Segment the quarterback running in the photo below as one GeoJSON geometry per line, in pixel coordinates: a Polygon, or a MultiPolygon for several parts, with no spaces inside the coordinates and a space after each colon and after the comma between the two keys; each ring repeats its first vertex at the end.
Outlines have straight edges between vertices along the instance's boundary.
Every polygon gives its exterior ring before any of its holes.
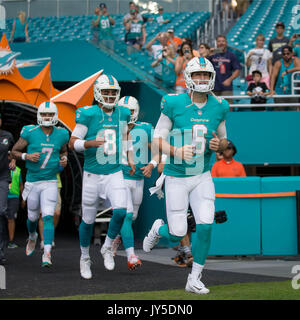
{"type": "Polygon", "coordinates": [[[214,186],[209,169],[209,163],[212,151],[223,151],[227,146],[225,120],[229,107],[228,102],[214,96],[212,92],[215,81],[215,71],[211,63],[203,57],[195,57],[188,62],[184,71],[184,78],[189,93],[167,95],[162,98],[161,107],[161,115],[156,126],[153,140],[159,150],[168,156],[163,172],[165,180],[166,206],[168,225],[163,220],[159,219],[155,221],[150,231],[143,241],[143,248],[145,252],[150,252],[160,238],[164,237],[172,241],[179,241],[187,234],[187,212],[190,204],[196,223],[196,236],[192,246],[193,263],[191,272],[188,276],[185,290],[199,294],[206,294],[210,292],[200,280],[210,245],[212,225],[214,218],[214,208],[215,193],[214,186]]]}

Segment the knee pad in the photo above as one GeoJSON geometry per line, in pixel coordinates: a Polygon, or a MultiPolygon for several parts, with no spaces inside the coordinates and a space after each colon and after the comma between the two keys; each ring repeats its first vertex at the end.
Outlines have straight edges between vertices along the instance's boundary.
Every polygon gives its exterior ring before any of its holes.
{"type": "Polygon", "coordinates": [[[174,214],[172,214],[168,215],[168,219],[169,231],[170,235],[176,236],[177,237],[182,237],[186,235],[187,231],[187,221],[186,214],[184,213],[178,213],[174,212],[174,214]]]}

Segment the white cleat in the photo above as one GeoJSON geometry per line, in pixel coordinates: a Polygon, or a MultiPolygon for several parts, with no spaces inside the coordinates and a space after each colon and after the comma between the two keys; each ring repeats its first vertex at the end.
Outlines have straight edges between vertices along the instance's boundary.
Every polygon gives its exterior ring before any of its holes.
{"type": "Polygon", "coordinates": [[[30,239],[29,238],[26,246],[26,254],[27,256],[31,256],[35,250],[37,240],[38,236],[37,232],[36,234],[35,232],[35,239],[32,240],[30,239]]]}
{"type": "Polygon", "coordinates": [[[113,241],[112,246],[113,255],[116,256],[117,251],[119,246],[120,246],[121,242],[122,242],[121,237],[119,234],[113,241]]]}
{"type": "Polygon", "coordinates": [[[100,251],[103,257],[104,261],[104,265],[106,269],[110,271],[114,270],[115,266],[114,257],[112,249],[112,247],[105,246],[103,245],[100,251]]]}
{"type": "Polygon", "coordinates": [[[88,256],[88,258],[81,258],[80,261],[80,273],[82,278],[86,279],[90,279],[92,278],[91,267],[91,260],[88,256]]]}
{"type": "Polygon", "coordinates": [[[153,224],[148,234],[144,239],[143,244],[143,250],[146,252],[150,252],[155,245],[159,242],[159,240],[161,237],[158,233],[159,228],[163,225],[164,225],[164,221],[161,219],[157,219],[153,224]]]}
{"type": "Polygon", "coordinates": [[[42,257],[42,267],[48,267],[52,266],[51,255],[50,253],[44,253],[42,257]]]}
{"type": "Polygon", "coordinates": [[[200,277],[197,278],[192,276],[191,273],[190,273],[188,277],[185,289],[188,292],[190,292],[198,294],[207,294],[211,291],[207,288],[206,288],[204,284],[200,281],[200,277]]]}

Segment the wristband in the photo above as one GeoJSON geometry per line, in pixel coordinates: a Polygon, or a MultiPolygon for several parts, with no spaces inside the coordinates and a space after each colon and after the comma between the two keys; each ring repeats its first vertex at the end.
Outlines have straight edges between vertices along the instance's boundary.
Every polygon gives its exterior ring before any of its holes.
{"type": "Polygon", "coordinates": [[[76,139],[74,142],[74,147],[75,151],[80,152],[82,152],[86,150],[86,147],[85,149],[84,144],[86,140],[76,139]]]}
{"type": "Polygon", "coordinates": [[[26,154],[28,153],[22,153],[22,156],[21,157],[24,162],[26,159],[26,154]]]}
{"type": "Polygon", "coordinates": [[[149,164],[152,164],[154,168],[156,168],[158,164],[156,161],[152,159],[149,164]]]}

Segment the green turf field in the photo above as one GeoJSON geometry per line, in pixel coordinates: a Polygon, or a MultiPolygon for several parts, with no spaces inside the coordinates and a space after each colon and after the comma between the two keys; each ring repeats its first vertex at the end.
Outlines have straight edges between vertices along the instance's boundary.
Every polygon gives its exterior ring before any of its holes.
{"type": "Polygon", "coordinates": [[[210,287],[210,293],[207,295],[198,295],[185,292],[184,289],[180,290],[153,291],[149,292],[134,292],[118,294],[105,294],[85,295],[81,295],[66,297],[53,298],[51,299],[76,300],[198,300],[196,299],[203,300],[300,300],[300,289],[296,290],[292,288],[291,281],[283,281],[279,282],[269,282],[247,283],[214,286],[210,287]]]}

